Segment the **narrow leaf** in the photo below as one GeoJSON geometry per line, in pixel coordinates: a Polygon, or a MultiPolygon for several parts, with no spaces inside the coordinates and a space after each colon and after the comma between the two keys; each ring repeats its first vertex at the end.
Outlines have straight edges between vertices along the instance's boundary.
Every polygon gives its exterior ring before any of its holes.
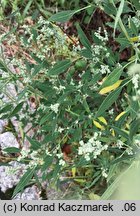
{"type": "Polygon", "coordinates": [[[48,73],[50,76],[53,75],[58,75],[64,72],[69,68],[71,64],[70,60],[63,60],[61,61],[56,63],[53,67],[54,68],[51,68],[48,72],[48,73]]]}
{"type": "Polygon", "coordinates": [[[117,69],[119,68],[115,69],[111,72],[113,73],[110,73],[110,75],[108,77],[104,78],[104,80],[103,84],[102,84],[100,89],[102,89],[108,86],[110,86],[117,82],[119,79],[122,73],[122,69],[117,69]]]}
{"type": "Polygon", "coordinates": [[[13,117],[14,116],[22,109],[24,102],[22,102],[18,104],[9,116],[9,118],[13,117]]]}
{"type": "Polygon", "coordinates": [[[22,176],[18,184],[15,189],[12,197],[13,197],[22,190],[24,189],[24,188],[29,182],[32,178],[34,173],[35,167],[31,169],[31,168],[28,169],[26,173],[22,176]]]}
{"type": "Polygon", "coordinates": [[[7,104],[7,105],[3,107],[0,111],[0,113],[5,113],[11,111],[11,110],[13,107],[13,105],[11,104],[7,104]]]}
{"type": "Polygon", "coordinates": [[[73,167],[72,170],[72,177],[75,177],[76,175],[76,167],[73,167]]]}
{"type": "Polygon", "coordinates": [[[118,115],[117,116],[115,119],[115,121],[117,121],[127,112],[124,111],[122,112],[118,115]]]}
{"type": "Polygon", "coordinates": [[[121,87],[117,89],[109,94],[102,103],[99,108],[95,116],[95,118],[96,118],[102,115],[112,104],[116,101],[119,96],[121,92],[122,88],[121,87]]]}
{"type": "Polygon", "coordinates": [[[121,0],[121,2],[119,6],[115,20],[114,29],[114,37],[115,35],[115,31],[118,23],[120,19],[121,15],[123,11],[124,4],[124,0],[121,0]]]}
{"type": "Polygon", "coordinates": [[[45,123],[49,117],[50,117],[51,113],[48,114],[48,113],[44,115],[41,119],[39,123],[41,125],[45,123]]]}
{"type": "Polygon", "coordinates": [[[87,49],[91,51],[91,45],[88,39],[82,29],[79,24],[76,26],[78,31],[78,35],[83,46],[87,48],[87,49]]]}
{"type": "Polygon", "coordinates": [[[100,120],[98,121],[100,121],[106,125],[107,125],[107,122],[105,118],[101,116],[97,118],[100,120]]]}
{"type": "Polygon", "coordinates": [[[93,5],[89,5],[87,6],[77,10],[72,10],[62,11],[57,13],[53,15],[49,18],[49,21],[60,22],[66,22],[70,20],[68,19],[72,19],[71,18],[74,14],[86,9],[93,7],[91,6],[93,5]]]}
{"type": "Polygon", "coordinates": [[[115,126],[111,126],[115,131],[118,135],[120,135],[128,140],[129,140],[129,137],[127,133],[121,129],[115,126]]]}
{"type": "Polygon", "coordinates": [[[26,136],[31,145],[31,147],[33,150],[37,150],[41,147],[41,143],[36,140],[29,138],[31,137],[26,136]]]}
{"type": "Polygon", "coordinates": [[[19,153],[20,151],[20,149],[15,147],[7,147],[9,148],[5,148],[2,150],[8,153],[19,153]]]}
{"type": "Polygon", "coordinates": [[[101,124],[94,120],[93,122],[96,127],[102,130],[105,130],[104,126],[101,125],[101,124]]]}
{"type": "Polygon", "coordinates": [[[137,133],[140,128],[140,119],[136,119],[138,120],[135,120],[131,123],[130,128],[130,135],[129,135],[131,140],[132,140],[134,135],[137,133]]]}
{"type": "Polygon", "coordinates": [[[123,80],[118,80],[117,82],[112,85],[106,87],[100,90],[99,94],[103,95],[104,94],[105,94],[113,90],[114,90],[119,87],[122,81],[123,80]]]}
{"type": "Polygon", "coordinates": [[[78,11],[76,10],[69,10],[65,11],[59,12],[53,15],[49,18],[49,21],[59,22],[63,22],[61,23],[66,22],[71,19],[71,17],[78,11]]]}

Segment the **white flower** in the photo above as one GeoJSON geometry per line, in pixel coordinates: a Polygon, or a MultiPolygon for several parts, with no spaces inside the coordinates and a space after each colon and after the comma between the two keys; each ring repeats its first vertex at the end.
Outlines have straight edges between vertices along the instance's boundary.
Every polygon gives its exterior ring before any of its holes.
{"type": "Polygon", "coordinates": [[[107,59],[110,55],[110,53],[106,53],[106,54],[107,59]]]}
{"type": "Polygon", "coordinates": [[[59,88],[60,91],[65,90],[65,86],[60,85],[59,88]]]}
{"type": "Polygon", "coordinates": [[[108,111],[109,115],[113,115],[114,111],[113,107],[112,109],[108,111]]]}
{"type": "Polygon", "coordinates": [[[135,139],[134,142],[137,146],[140,146],[140,140],[139,139],[135,139]]]}
{"type": "Polygon", "coordinates": [[[137,28],[140,26],[140,21],[137,17],[133,17],[131,18],[137,28]]]}
{"type": "Polygon", "coordinates": [[[117,140],[117,143],[116,144],[119,149],[123,147],[122,146],[125,144],[120,140],[117,140]]]}
{"type": "Polygon", "coordinates": [[[94,139],[96,140],[98,136],[98,133],[96,131],[94,134],[94,139]]]}
{"type": "Polygon", "coordinates": [[[128,69],[128,75],[132,77],[137,74],[140,74],[140,64],[132,64],[128,69]]]}
{"type": "Polygon", "coordinates": [[[107,72],[107,74],[111,72],[108,65],[101,65],[101,69],[98,70],[102,73],[100,74],[106,74],[107,72]]]}
{"type": "Polygon", "coordinates": [[[50,106],[50,109],[56,113],[58,113],[58,109],[60,105],[61,104],[57,103],[55,104],[50,106]]]}
{"type": "Polygon", "coordinates": [[[92,115],[90,113],[88,117],[90,118],[88,119],[92,119],[92,115]]]}
{"type": "Polygon", "coordinates": [[[34,151],[30,154],[30,158],[34,160],[36,160],[38,152],[37,151],[34,151]]]}
{"type": "Polygon", "coordinates": [[[52,155],[48,150],[47,148],[46,150],[46,155],[52,156],[52,155]]]}
{"type": "Polygon", "coordinates": [[[139,74],[135,74],[137,75],[133,76],[132,81],[133,84],[135,89],[138,89],[139,86],[140,76],[139,74]]]}
{"type": "Polygon", "coordinates": [[[60,127],[58,127],[58,131],[60,134],[63,130],[64,132],[64,128],[60,127]]]}
{"type": "Polygon", "coordinates": [[[59,94],[62,90],[65,90],[65,86],[60,85],[59,87],[56,86],[52,87],[56,90],[58,91],[55,93],[59,94]]]}
{"type": "Polygon", "coordinates": [[[63,157],[63,153],[58,153],[60,154],[56,154],[56,155],[58,158],[62,158],[63,157]]]}
{"type": "Polygon", "coordinates": [[[40,104],[38,109],[40,109],[45,110],[46,108],[47,107],[43,104],[40,104]]]}
{"type": "Polygon", "coordinates": [[[102,151],[107,149],[108,147],[108,145],[104,145],[104,147],[101,142],[98,140],[97,139],[100,134],[99,134],[96,132],[95,132],[93,137],[92,137],[87,141],[89,142],[84,143],[84,142],[82,139],[79,143],[80,145],[78,149],[78,153],[79,155],[83,155],[86,160],[89,161],[90,159],[90,155],[95,158],[97,158],[97,156],[101,154],[102,151]]]}
{"type": "Polygon", "coordinates": [[[31,79],[29,77],[25,77],[23,81],[25,82],[23,83],[31,83],[31,79]]]}
{"type": "Polygon", "coordinates": [[[131,147],[129,147],[126,149],[126,153],[129,155],[133,155],[133,152],[131,147]]]}
{"type": "Polygon", "coordinates": [[[102,169],[102,176],[106,178],[108,177],[107,173],[106,172],[107,170],[106,169],[102,169]]]}
{"type": "Polygon", "coordinates": [[[108,145],[107,144],[103,146],[103,150],[107,150],[108,149],[108,145]]]}
{"type": "Polygon", "coordinates": [[[94,33],[97,38],[98,38],[103,42],[109,41],[108,40],[108,34],[106,30],[104,28],[104,36],[101,35],[101,27],[99,27],[98,31],[94,33]]]}
{"type": "Polygon", "coordinates": [[[62,159],[59,160],[59,165],[65,166],[64,165],[66,164],[64,160],[62,159]]]}
{"type": "Polygon", "coordinates": [[[22,149],[20,153],[21,154],[17,159],[17,161],[21,161],[23,159],[27,157],[30,151],[31,150],[26,149],[22,149]]]}
{"type": "Polygon", "coordinates": [[[90,161],[90,158],[89,154],[86,154],[85,157],[86,161],[90,161]]]}

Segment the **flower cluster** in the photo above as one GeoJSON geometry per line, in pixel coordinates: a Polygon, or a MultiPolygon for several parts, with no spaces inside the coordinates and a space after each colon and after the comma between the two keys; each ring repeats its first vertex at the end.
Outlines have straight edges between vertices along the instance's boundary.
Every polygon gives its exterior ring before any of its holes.
{"type": "Polygon", "coordinates": [[[105,178],[109,177],[108,176],[107,171],[108,170],[103,168],[101,169],[102,171],[102,176],[105,178]]]}
{"type": "Polygon", "coordinates": [[[95,132],[93,137],[92,137],[87,141],[89,142],[84,143],[84,141],[82,140],[79,142],[80,146],[78,150],[78,154],[81,155],[83,155],[86,160],[88,161],[93,157],[95,160],[99,154],[100,155],[103,150],[107,150],[108,146],[109,145],[102,145],[102,143],[98,140],[97,139],[99,135],[97,132],[95,132]]]}
{"type": "Polygon", "coordinates": [[[107,49],[107,48],[101,45],[93,45],[91,46],[92,56],[92,60],[93,66],[98,63],[100,62],[101,58],[102,55],[104,58],[108,58],[110,54],[107,49]]]}
{"type": "Polygon", "coordinates": [[[140,26],[140,19],[134,16],[134,17],[131,18],[137,28],[139,28],[140,26]]]}
{"type": "Polygon", "coordinates": [[[128,74],[131,78],[132,76],[132,82],[134,86],[134,87],[137,91],[140,85],[140,64],[132,64],[128,69],[128,74]]]}
{"type": "Polygon", "coordinates": [[[116,146],[120,149],[122,148],[124,144],[121,140],[117,140],[116,146]]]}
{"type": "Polygon", "coordinates": [[[59,109],[58,109],[60,105],[61,104],[57,103],[55,104],[51,104],[50,109],[56,113],[57,114],[59,109]]]}
{"type": "Polygon", "coordinates": [[[111,72],[108,65],[101,65],[101,68],[98,70],[96,71],[98,71],[102,74],[109,74],[111,72]]]}
{"type": "Polygon", "coordinates": [[[108,40],[108,34],[105,28],[104,31],[104,36],[101,35],[101,27],[99,27],[98,31],[94,33],[97,38],[103,42],[107,42],[108,40]]]}
{"type": "Polygon", "coordinates": [[[38,165],[43,165],[44,164],[44,160],[43,159],[40,155],[38,151],[34,151],[30,154],[30,158],[32,159],[29,164],[29,167],[34,167],[38,165]]]}
{"type": "Polygon", "coordinates": [[[20,155],[17,160],[17,161],[21,161],[25,158],[28,157],[30,150],[28,149],[24,149],[24,148],[20,151],[20,155]]]}
{"type": "Polygon", "coordinates": [[[44,161],[40,154],[40,151],[32,151],[32,153],[29,149],[25,149],[23,148],[20,153],[20,155],[17,159],[17,161],[21,161],[25,159],[26,157],[28,162],[28,158],[32,159],[31,160],[29,163],[28,167],[32,167],[31,168],[36,166],[39,165],[43,165],[44,163],[44,161]]]}
{"type": "Polygon", "coordinates": [[[59,165],[61,166],[65,166],[66,163],[64,159],[63,158],[63,153],[59,153],[55,155],[58,157],[59,161],[59,165]]]}

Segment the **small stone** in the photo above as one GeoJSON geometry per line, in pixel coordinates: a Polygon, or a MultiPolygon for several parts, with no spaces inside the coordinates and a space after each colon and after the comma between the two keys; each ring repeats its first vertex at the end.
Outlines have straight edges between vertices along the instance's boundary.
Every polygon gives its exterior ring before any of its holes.
{"type": "Polygon", "coordinates": [[[37,200],[41,199],[39,193],[40,195],[40,192],[38,188],[36,188],[38,187],[34,185],[31,187],[29,187],[24,190],[23,193],[19,193],[12,199],[15,200],[37,200]]]}
{"type": "Polygon", "coordinates": [[[0,145],[1,149],[7,148],[10,147],[14,147],[19,148],[19,144],[16,139],[14,135],[10,132],[7,132],[0,134],[0,145]]]}

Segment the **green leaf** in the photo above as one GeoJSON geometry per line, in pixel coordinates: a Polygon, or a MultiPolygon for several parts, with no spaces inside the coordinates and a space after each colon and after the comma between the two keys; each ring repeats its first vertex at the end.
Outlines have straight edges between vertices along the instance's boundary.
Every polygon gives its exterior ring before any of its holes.
{"type": "Polygon", "coordinates": [[[105,13],[109,14],[110,15],[116,15],[116,8],[112,2],[106,1],[108,2],[104,1],[103,4],[104,2],[104,9],[105,13]]]}
{"type": "Polygon", "coordinates": [[[59,12],[53,15],[49,18],[49,21],[59,22],[63,22],[61,23],[66,22],[71,19],[72,16],[76,13],[77,13],[77,10],[69,10],[65,11],[59,12]]]}
{"type": "Polygon", "coordinates": [[[116,101],[120,94],[122,89],[122,87],[119,88],[109,94],[104,100],[100,106],[95,116],[95,118],[96,118],[102,115],[112,104],[116,101]]]}
{"type": "Polygon", "coordinates": [[[140,4],[138,0],[131,0],[132,4],[133,6],[134,4],[134,7],[138,10],[140,10],[140,4]]]}
{"type": "Polygon", "coordinates": [[[7,104],[7,105],[3,107],[0,111],[0,113],[5,113],[9,111],[12,111],[10,110],[14,107],[13,106],[12,104],[7,104]]]}
{"type": "Polygon", "coordinates": [[[6,163],[0,162],[0,166],[13,166],[11,165],[6,163]]]}
{"type": "Polygon", "coordinates": [[[23,17],[25,17],[27,15],[28,11],[30,8],[33,1],[34,0],[29,0],[26,5],[23,12],[23,17]]]}
{"type": "Polygon", "coordinates": [[[139,34],[138,29],[132,19],[130,19],[130,23],[131,29],[134,35],[135,34],[137,36],[139,34]]]}
{"type": "Polygon", "coordinates": [[[18,95],[17,102],[18,102],[23,98],[25,94],[28,90],[28,88],[26,87],[22,90],[24,91],[21,91],[18,95]]]}
{"type": "Polygon", "coordinates": [[[19,153],[21,150],[19,148],[13,147],[9,147],[2,150],[8,153],[19,153]]]}
{"type": "Polygon", "coordinates": [[[115,37],[115,32],[118,22],[120,19],[121,15],[123,11],[124,3],[126,1],[122,0],[121,1],[121,2],[117,11],[117,14],[115,19],[114,30],[114,35],[115,37]]]}
{"type": "Polygon", "coordinates": [[[8,72],[7,68],[5,66],[1,60],[0,61],[0,69],[3,71],[8,72]]]}
{"type": "Polygon", "coordinates": [[[102,88],[99,92],[99,94],[103,95],[112,91],[118,88],[122,82],[122,80],[118,80],[117,82],[112,85],[102,88]]]}
{"type": "Polygon", "coordinates": [[[53,162],[53,157],[48,155],[44,158],[44,163],[41,169],[43,171],[47,170],[52,164],[53,162]]]}
{"type": "Polygon", "coordinates": [[[132,119],[136,118],[138,112],[140,108],[139,105],[138,101],[133,101],[135,100],[130,99],[130,114],[132,119]]]}
{"type": "Polygon", "coordinates": [[[31,148],[34,150],[36,150],[40,149],[41,145],[41,143],[35,140],[30,138],[31,137],[26,136],[31,145],[31,148]]]}
{"type": "Polygon", "coordinates": [[[54,75],[58,75],[64,72],[69,68],[71,64],[70,60],[63,60],[58,62],[52,67],[54,68],[52,68],[48,71],[48,75],[51,75],[49,76],[54,75]]]}
{"type": "Polygon", "coordinates": [[[31,76],[32,77],[36,76],[40,71],[40,70],[44,68],[44,67],[47,68],[49,64],[48,63],[46,60],[42,62],[37,65],[34,66],[34,70],[31,76]]]}
{"type": "Polygon", "coordinates": [[[123,38],[119,37],[115,39],[119,44],[120,42],[121,47],[120,45],[120,52],[131,45],[130,41],[126,38],[123,38]]]}
{"type": "Polygon", "coordinates": [[[33,169],[29,168],[26,173],[22,176],[20,180],[13,193],[13,196],[11,197],[15,197],[17,193],[18,193],[22,190],[24,189],[24,188],[29,182],[32,178],[35,170],[35,167],[31,168],[33,169]]]}
{"type": "Polygon", "coordinates": [[[76,26],[77,27],[78,35],[83,46],[86,47],[91,53],[91,45],[88,39],[82,29],[78,23],[76,26]]]}
{"type": "Polygon", "coordinates": [[[71,18],[74,14],[86,9],[93,7],[93,5],[89,5],[87,6],[77,10],[72,10],[62,11],[57,13],[53,15],[49,18],[49,21],[60,22],[67,22],[70,18],[71,20],[71,18]]]}
{"type": "MultiPolygon", "coordinates": [[[[98,181],[101,177],[101,174],[98,175],[96,176],[98,177],[95,177],[93,181],[87,186],[85,187],[88,189],[94,186],[98,181]]],[[[96,173],[98,174],[99,172],[96,173]]]]}
{"type": "Polygon", "coordinates": [[[88,59],[92,59],[92,55],[91,50],[90,50],[86,48],[84,49],[83,49],[78,53],[83,57],[84,57],[88,59]]]}
{"type": "Polygon", "coordinates": [[[82,131],[81,127],[79,128],[77,128],[72,131],[72,137],[71,142],[75,142],[80,140],[82,137],[82,131]]]}
{"type": "Polygon", "coordinates": [[[115,126],[111,126],[115,131],[118,135],[120,135],[128,140],[129,140],[129,137],[127,133],[119,128],[115,126]]]}
{"type": "Polygon", "coordinates": [[[100,89],[104,88],[108,86],[110,86],[117,82],[119,79],[122,73],[122,69],[115,68],[111,74],[110,72],[110,74],[103,83],[100,88],[100,89]]]}
{"type": "Polygon", "coordinates": [[[14,116],[22,109],[24,102],[22,102],[18,104],[9,116],[9,118],[13,117],[14,116]]]}
{"type": "Polygon", "coordinates": [[[41,125],[45,123],[52,113],[48,113],[44,115],[41,119],[39,123],[41,125]]]}
{"type": "Polygon", "coordinates": [[[135,120],[131,123],[130,128],[130,132],[129,136],[132,141],[133,137],[137,132],[140,128],[140,119],[136,119],[138,120],[135,120]]]}

